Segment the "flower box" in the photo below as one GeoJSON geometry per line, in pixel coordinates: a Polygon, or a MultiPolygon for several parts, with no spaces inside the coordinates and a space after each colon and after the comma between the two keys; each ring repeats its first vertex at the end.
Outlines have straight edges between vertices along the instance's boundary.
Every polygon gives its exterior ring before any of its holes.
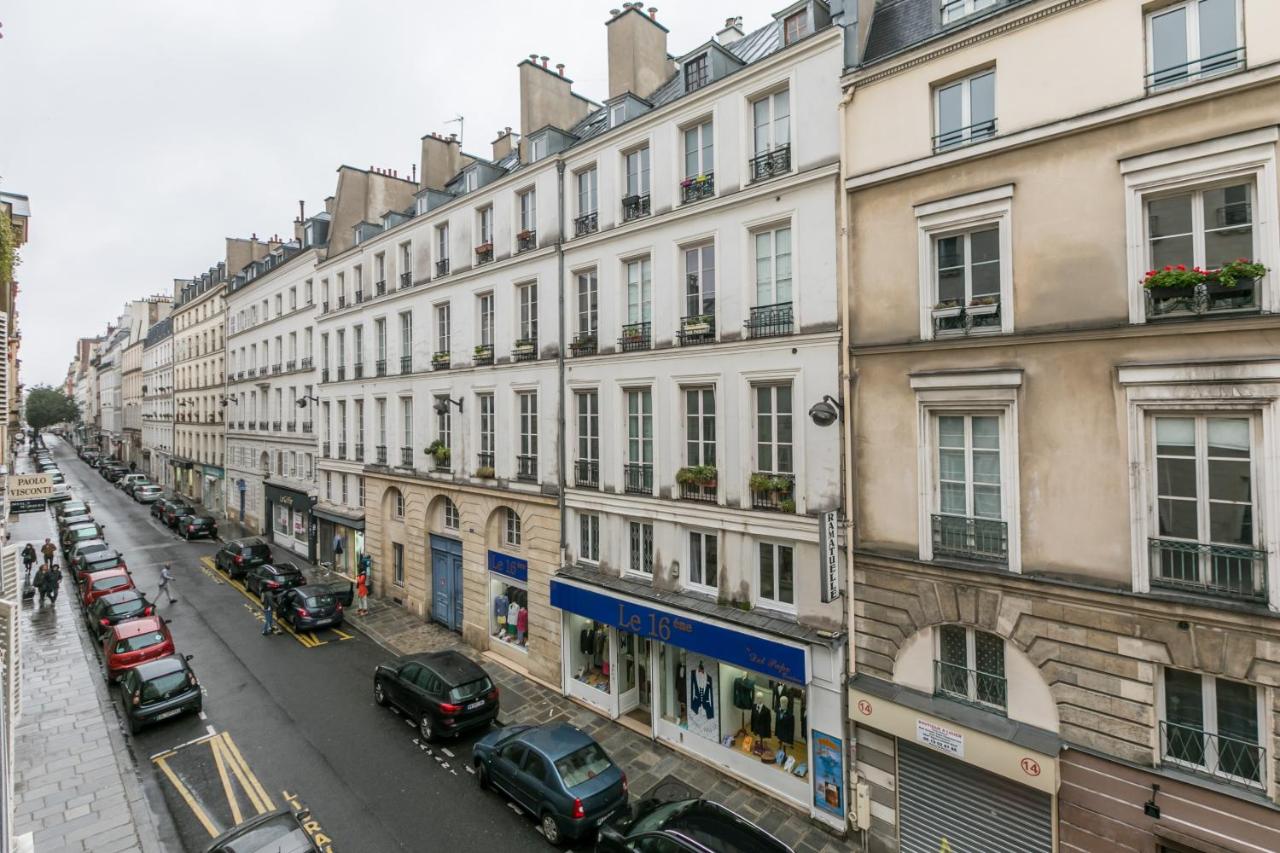
{"type": "Polygon", "coordinates": [[[493,479],[496,474],[494,466],[482,466],[476,470],[476,477],[484,479],[493,479]]]}
{"type": "Polygon", "coordinates": [[[486,242],[475,247],[475,252],[478,254],[484,254],[492,252],[493,248],[492,242],[486,242]]]}
{"type": "Polygon", "coordinates": [[[959,317],[964,310],[964,305],[957,301],[951,300],[938,303],[932,310],[932,315],[934,319],[947,319],[959,317]]]}
{"type": "Polygon", "coordinates": [[[521,340],[514,343],[513,351],[518,354],[525,354],[533,352],[536,347],[536,343],[530,340],[521,340]]]}
{"type": "Polygon", "coordinates": [[[676,473],[675,478],[677,483],[683,486],[693,485],[708,489],[715,489],[718,484],[718,472],[715,466],[707,465],[700,466],[687,466],[679,469],[676,473]]]}
{"type": "Polygon", "coordinates": [[[708,334],[711,330],[711,318],[707,315],[685,318],[682,322],[682,330],[688,334],[708,334]]]}
{"type": "Polygon", "coordinates": [[[536,232],[532,230],[526,229],[517,233],[517,239],[523,241],[528,240],[535,236],[536,232]]]}
{"type": "Polygon", "coordinates": [[[450,362],[450,353],[435,353],[432,358],[432,363],[433,367],[449,366],[450,362]]]}
{"type": "Polygon", "coordinates": [[[975,301],[971,303],[966,312],[972,317],[990,316],[998,314],[999,310],[999,302],[982,302],[980,303],[975,301]]]}

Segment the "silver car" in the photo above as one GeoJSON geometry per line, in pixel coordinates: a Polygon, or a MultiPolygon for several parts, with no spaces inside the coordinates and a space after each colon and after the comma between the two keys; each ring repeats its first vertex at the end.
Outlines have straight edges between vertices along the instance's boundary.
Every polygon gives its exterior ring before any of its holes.
{"type": "Polygon", "coordinates": [[[162,487],[152,484],[136,486],[133,491],[133,497],[137,502],[146,504],[153,503],[161,497],[164,491],[162,487]]]}

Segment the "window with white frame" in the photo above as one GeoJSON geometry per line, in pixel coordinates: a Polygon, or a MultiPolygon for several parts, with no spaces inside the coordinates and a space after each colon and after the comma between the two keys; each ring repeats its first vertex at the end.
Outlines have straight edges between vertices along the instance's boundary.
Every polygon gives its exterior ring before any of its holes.
{"type": "Polygon", "coordinates": [[[436,353],[447,353],[451,352],[450,343],[450,306],[447,302],[435,306],[436,334],[436,353]]]}
{"type": "Polygon", "coordinates": [[[790,384],[762,384],[754,387],[756,425],[756,471],[775,474],[792,474],[794,469],[792,389],[790,384]]]}
{"type": "Polygon", "coordinates": [[[651,260],[647,257],[626,262],[627,312],[627,321],[629,325],[651,322],[652,301],[651,260]]]}
{"type": "Polygon", "coordinates": [[[493,468],[495,461],[495,422],[494,395],[490,393],[477,394],[480,415],[479,424],[480,466],[493,468]]]}
{"type": "Polygon", "coordinates": [[[576,173],[577,191],[577,213],[579,217],[585,216],[598,212],[598,170],[593,167],[576,173]]]}
{"type": "Polygon", "coordinates": [[[653,572],[653,524],[648,522],[628,521],[628,572],[652,576],[653,572]]]}
{"type": "Polygon", "coordinates": [[[530,341],[536,343],[538,339],[538,315],[537,282],[530,282],[517,286],[517,293],[519,309],[519,338],[523,341],[530,341]]]}
{"type": "Polygon", "coordinates": [[[808,22],[808,9],[804,8],[784,18],[783,25],[784,45],[791,45],[809,33],[808,22]]]}
{"type": "Polygon", "coordinates": [[[714,172],[714,150],[713,125],[711,120],[707,120],[683,130],[684,175],[686,179],[696,179],[700,176],[711,176],[714,172]]]}
{"type": "Polygon", "coordinates": [[[448,467],[449,452],[452,447],[452,409],[447,395],[439,395],[434,398],[433,410],[436,416],[436,431],[435,440],[440,442],[445,451],[443,464],[438,461],[437,467],[448,467]]]}
{"type": "Polygon", "coordinates": [[[699,587],[714,591],[718,589],[719,568],[718,561],[718,534],[714,532],[690,531],[688,563],[689,567],[688,582],[690,586],[699,587]]]}
{"type": "Polygon", "coordinates": [[[405,242],[399,245],[400,255],[400,273],[403,278],[402,287],[412,282],[412,244],[409,242],[405,242]]]}
{"type": "Polygon", "coordinates": [[[625,391],[627,426],[627,462],[625,468],[625,490],[630,493],[651,494],[653,484],[653,406],[651,390],[646,388],[625,391]]]}
{"type": "Polygon", "coordinates": [[[529,233],[536,232],[537,228],[536,201],[536,191],[531,188],[518,194],[519,225],[521,233],[529,233]]]}
{"type": "Polygon", "coordinates": [[[716,465],[716,420],[715,389],[710,387],[684,388],[686,425],[686,464],[691,467],[716,465]]]}
{"type": "Polygon", "coordinates": [[[381,287],[385,287],[386,271],[386,260],[385,253],[380,252],[376,254],[374,258],[375,264],[375,284],[381,287]]]}
{"type": "Polygon", "coordinates": [[[1159,7],[1146,16],[1147,36],[1147,90],[1151,91],[1221,73],[1242,68],[1244,63],[1244,49],[1239,0],[1185,0],[1180,2],[1159,7]]]}
{"type": "Polygon", "coordinates": [[[412,364],[413,344],[413,321],[411,312],[406,311],[399,314],[401,337],[400,346],[401,372],[409,372],[412,364]]]}
{"type": "Polygon", "coordinates": [[[478,182],[479,175],[477,169],[469,169],[464,174],[464,192],[472,192],[478,188],[479,180],[478,182]]]}
{"type": "Polygon", "coordinates": [[[304,294],[305,304],[309,305],[313,304],[314,298],[314,294],[313,279],[307,279],[304,283],[304,294]]]}
{"type": "Polygon", "coordinates": [[[449,497],[444,497],[442,503],[442,520],[443,528],[447,530],[457,531],[460,526],[460,514],[457,506],[449,497]]]}
{"type": "Polygon", "coordinates": [[[494,342],[494,297],[492,291],[478,295],[477,300],[478,304],[477,311],[479,323],[479,346],[484,347],[492,347],[494,342]]]}
{"type": "Polygon", "coordinates": [[[596,270],[592,269],[580,272],[576,276],[576,303],[577,335],[582,339],[596,334],[598,326],[598,282],[596,270]]]}
{"type": "Polygon", "coordinates": [[[641,197],[648,196],[650,192],[650,149],[646,146],[630,152],[624,156],[624,166],[626,197],[641,197]]]}
{"type": "Polygon", "coordinates": [[[442,272],[447,272],[448,268],[450,255],[449,250],[449,227],[448,223],[442,223],[436,227],[436,240],[437,268],[441,269],[440,265],[443,264],[442,272]]]}
{"type": "Polygon", "coordinates": [[[685,296],[683,332],[689,333],[691,324],[696,327],[691,331],[702,331],[704,325],[710,327],[703,333],[714,336],[714,323],[716,308],[716,264],[714,243],[683,249],[685,276],[685,296]]]}
{"type": "Polygon", "coordinates": [[[577,452],[575,462],[576,483],[580,486],[597,487],[599,482],[598,466],[600,455],[599,436],[599,396],[596,390],[575,392],[577,452]]]}
{"type": "Polygon", "coordinates": [[[386,323],[385,318],[379,318],[374,321],[375,343],[375,354],[377,365],[380,370],[385,370],[387,353],[386,328],[386,323]]]}
{"type": "Polygon", "coordinates": [[[1012,184],[916,206],[919,252],[919,282],[922,340],[945,336],[1009,332],[1013,330],[1013,291],[1011,250],[1012,184]]]}
{"type": "MultiPolygon", "coordinates": [[[[413,445],[413,402],[411,397],[402,397],[400,400],[401,414],[401,421],[402,449],[411,449],[413,445]]],[[[411,464],[411,459],[404,464],[411,464]]]]}
{"type": "Polygon", "coordinates": [[[524,473],[529,477],[536,477],[536,470],[538,454],[538,400],[536,391],[527,391],[518,393],[519,460],[524,469],[524,473]]]}
{"type": "Polygon", "coordinates": [[[598,563],[600,559],[600,515],[591,513],[579,513],[579,558],[583,561],[591,563],[598,563]]]}
{"type": "Polygon", "coordinates": [[[493,234],[493,209],[491,205],[480,209],[478,212],[478,246],[487,246],[492,248],[493,234]]]}
{"type": "Polygon", "coordinates": [[[1161,757],[1163,762],[1248,788],[1265,788],[1268,757],[1262,734],[1264,716],[1260,707],[1261,691],[1252,685],[1214,676],[1167,667],[1163,670],[1161,718],[1161,757]]]}
{"type": "Polygon", "coordinates": [[[507,545],[515,547],[519,547],[522,543],[522,523],[520,517],[514,509],[505,508],[504,535],[504,540],[507,545]]]}
{"type": "Polygon", "coordinates": [[[941,151],[990,138],[996,131],[995,96],[995,69],[988,69],[971,76],[936,86],[934,90],[934,116],[935,122],[934,151],[941,151]]]}
{"type": "Polygon", "coordinates": [[[999,636],[969,627],[951,624],[939,626],[936,630],[936,637],[934,685],[937,694],[1003,711],[1007,706],[1004,642],[999,636]]]}
{"type": "Polygon", "coordinates": [[[536,162],[547,156],[549,140],[547,134],[542,134],[535,137],[531,140],[531,162],[536,162]]]}
{"type": "MultiPolygon", "coordinates": [[[[375,411],[377,434],[377,440],[378,446],[384,455],[386,451],[387,433],[386,398],[378,398],[375,402],[375,411]]],[[[386,460],[385,457],[377,460],[381,464],[385,464],[386,460]]]]}
{"type": "Polygon", "coordinates": [[[1249,412],[1207,414],[1161,414],[1150,417],[1151,440],[1154,456],[1155,537],[1151,537],[1150,585],[1245,600],[1266,601],[1266,557],[1256,519],[1258,420],[1249,412]]]}
{"type": "Polygon", "coordinates": [[[1007,558],[1007,524],[1004,517],[1004,495],[1002,475],[1000,415],[996,414],[972,414],[951,413],[937,415],[934,419],[937,481],[935,487],[937,506],[933,521],[933,555],[1000,562],[1007,558]]]}
{"type": "Polygon", "coordinates": [[[758,157],[790,145],[790,101],[788,89],[784,89],[754,100],[751,105],[753,132],[753,154],[758,157]]]}
{"type": "Polygon", "coordinates": [[[994,6],[1001,0],[941,0],[941,18],[944,26],[994,6]]]}
{"type": "Polygon", "coordinates": [[[794,609],[795,605],[794,551],[792,546],[769,542],[759,542],[758,547],[758,566],[757,599],[760,604],[788,609],[794,609]]]}
{"type": "Polygon", "coordinates": [[[755,232],[753,236],[755,260],[755,292],[756,307],[789,304],[792,300],[792,273],[791,228],[788,226],[755,232]]]}

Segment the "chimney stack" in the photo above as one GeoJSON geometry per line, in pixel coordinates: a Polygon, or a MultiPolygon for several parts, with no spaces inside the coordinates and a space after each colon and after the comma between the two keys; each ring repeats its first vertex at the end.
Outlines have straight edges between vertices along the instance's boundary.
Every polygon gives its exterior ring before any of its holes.
{"type": "Polygon", "coordinates": [[[509,154],[514,147],[515,143],[515,136],[512,132],[512,128],[506,127],[498,132],[496,137],[492,143],[492,159],[496,163],[509,154]]]}
{"type": "Polygon", "coordinates": [[[521,115],[520,134],[525,139],[532,132],[548,126],[564,129],[570,128],[587,115],[591,107],[590,101],[572,93],[572,81],[564,75],[562,70],[558,73],[548,68],[549,57],[532,53],[528,59],[519,62],[521,115]]]}
{"type": "Polygon", "coordinates": [[[430,133],[421,139],[421,152],[420,187],[443,190],[447,181],[454,177],[465,164],[455,133],[447,138],[435,133],[430,133]]]}
{"type": "Polygon", "coordinates": [[[643,98],[650,97],[670,76],[675,69],[668,59],[667,46],[668,30],[656,21],[657,7],[651,7],[645,15],[643,3],[629,2],[606,23],[608,43],[608,97],[612,99],[627,92],[643,98]]]}
{"type": "Polygon", "coordinates": [[[730,45],[743,38],[744,34],[742,27],[742,20],[741,16],[726,18],[724,28],[716,33],[716,39],[722,45],[730,45]]]}

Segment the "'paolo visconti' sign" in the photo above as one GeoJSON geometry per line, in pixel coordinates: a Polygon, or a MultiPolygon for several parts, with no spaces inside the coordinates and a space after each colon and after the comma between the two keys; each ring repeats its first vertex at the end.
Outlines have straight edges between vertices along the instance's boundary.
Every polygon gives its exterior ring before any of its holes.
{"type": "Polygon", "coordinates": [[[17,474],[8,478],[8,498],[10,502],[10,511],[16,513],[40,511],[44,510],[53,492],[51,476],[45,473],[36,474],[17,474]]]}
{"type": "Polygon", "coordinates": [[[838,511],[829,511],[821,514],[820,523],[820,566],[821,598],[822,602],[831,602],[840,598],[839,581],[838,511]]]}

